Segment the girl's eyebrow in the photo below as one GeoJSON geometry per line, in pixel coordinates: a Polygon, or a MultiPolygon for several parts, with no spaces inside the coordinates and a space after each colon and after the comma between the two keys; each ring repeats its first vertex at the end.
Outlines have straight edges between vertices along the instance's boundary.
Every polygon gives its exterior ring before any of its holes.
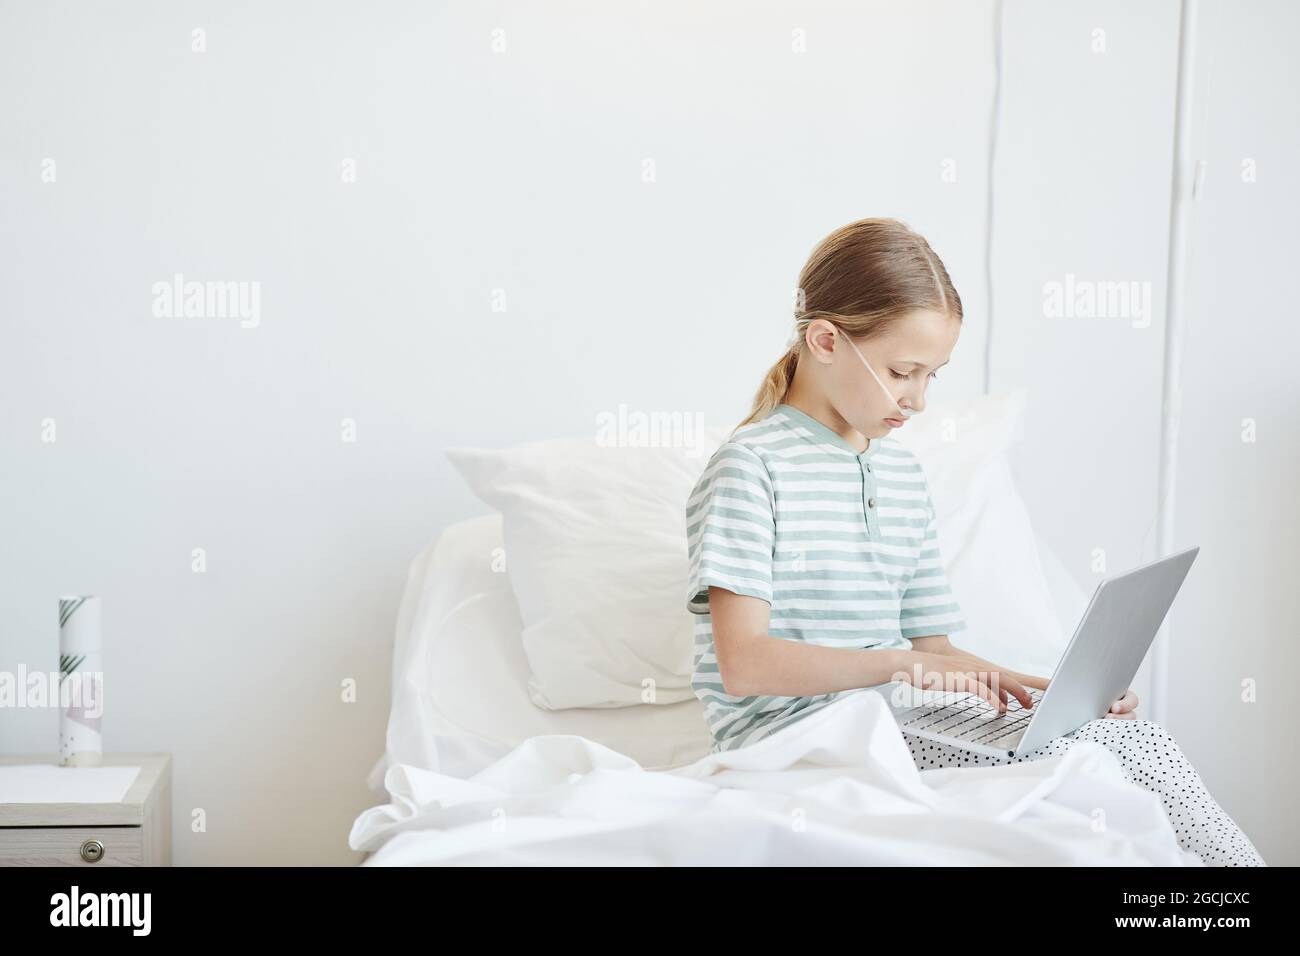
{"type": "MultiPolygon", "coordinates": [[[[899,360],[903,363],[921,367],[925,367],[922,363],[912,360],[899,360]]],[[[950,360],[948,360],[935,368],[935,370],[949,364],[950,360]]]]}

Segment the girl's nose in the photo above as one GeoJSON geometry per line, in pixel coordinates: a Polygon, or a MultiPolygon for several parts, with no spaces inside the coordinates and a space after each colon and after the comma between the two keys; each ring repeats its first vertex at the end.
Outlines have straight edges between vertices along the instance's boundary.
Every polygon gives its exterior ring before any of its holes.
{"type": "Polygon", "coordinates": [[[914,414],[918,414],[924,411],[925,407],[925,393],[928,387],[928,380],[918,388],[920,389],[913,389],[901,396],[899,400],[901,404],[910,409],[914,414]]]}

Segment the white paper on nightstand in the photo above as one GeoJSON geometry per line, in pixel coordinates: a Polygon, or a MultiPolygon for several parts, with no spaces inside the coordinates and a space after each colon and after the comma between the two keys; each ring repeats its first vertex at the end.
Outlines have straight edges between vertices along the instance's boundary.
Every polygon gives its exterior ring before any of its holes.
{"type": "Polygon", "coordinates": [[[0,765],[0,803],[120,803],[142,769],[135,766],[65,767],[52,764],[0,765]]]}

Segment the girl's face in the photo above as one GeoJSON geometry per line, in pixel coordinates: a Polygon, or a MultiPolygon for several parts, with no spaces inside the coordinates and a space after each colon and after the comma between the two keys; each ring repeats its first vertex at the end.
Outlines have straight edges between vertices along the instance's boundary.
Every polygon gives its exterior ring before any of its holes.
{"type": "Polygon", "coordinates": [[[926,390],[936,371],[947,363],[960,331],[961,323],[945,314],[926,309],[912,311],[884,334],[869,338],[856,337],[851,345],[840,330],[824,320],[814,320],[808,329],[823,352],[820,358],[825,370],[826,399],[838,414],[859,433],[870,438],[883,437],[907,421],[899,405],[915,414],[924,410],[926,390]],[[823,326],[814,332],[813,325],[823,326]]]}

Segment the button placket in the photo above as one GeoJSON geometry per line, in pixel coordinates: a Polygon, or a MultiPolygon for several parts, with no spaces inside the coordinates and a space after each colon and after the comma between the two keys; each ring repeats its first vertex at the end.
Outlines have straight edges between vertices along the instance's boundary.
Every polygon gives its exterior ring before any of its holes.
{"type": "Polygon", "coordinates": [[[859,459],[862,482],[863,512],[869,537],[879,537],[879,526],[876,505],[875,494],[876,490],[874,477],[869,464],[859,459]]]}

